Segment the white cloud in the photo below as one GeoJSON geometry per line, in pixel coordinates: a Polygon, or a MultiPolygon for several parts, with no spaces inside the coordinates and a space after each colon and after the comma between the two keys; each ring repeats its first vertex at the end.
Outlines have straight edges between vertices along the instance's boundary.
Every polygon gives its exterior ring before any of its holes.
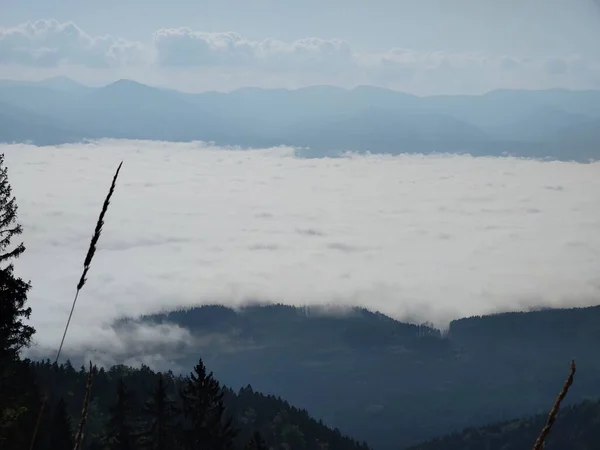
{"type": "Polygon", "coordinates": [[[286,42],[274,39],[253,40],[234,32],[204,32],[187,28],[159,28],[145,43],[129,41],[115,36],[92,36],[71,22],[62,23],[55,20],[40,20],[0,29],[0,73],[13,73],[9,65],[42,68],[62,68],[62,74],[73,76],[80,72],[74,66],[91,68],[112,77],[119,76],[138,78],[165,79],[170,86],[187,90],[230,89],[252,84],[268,87],[297,87],[301,85],[322,83],[352,86],[359,84],[377,84],[420,94],[435,93],[475,93],[497,88],[600,88],[600,62],[575,54],[558,54],[552,57],[523,58],[512,55],[470,52],[420,51],[389,46],[378,51],[359,51],[343,40],[312,37],[286,42]]]}
{"type": "MultiPolygon", "coordinates": [[[[600,209],[600,163],[588,164],[445,155],[355,156],[338,159],[299,159],[287,148],[245,151],[208,147],[199,143],[180,144],[108,140],[95,143],[41,148],[23,145],[1,145],[18,205],[27,251],[16,264],[17,274],[33,282],[30,298],[40,349],[54,348],[58,344],[94,225],[116,165],[125,160],[86,287],[82,291],[66,344],[68,351],[78,344],[92,348],[141,348],[150,330],[137,328],[124,344],[115,344],[120,337],[108,326],[115,317],[153,312],[185,305],[220,302],[235,306],[251,299],[298,304],[362,305],[396,317],[432,321],[441,325],[454,317],[546,305],[585,305],[597,302],[600,292],[600,209]]],[[[187,338],[182,330],[161,330],[160,341],[174,344],[187,338]]]]}
{"type": "Polygon", "coordinates": [[[243,66],[260,64],[273,69],[291,69],[314,68],[314,65],[333,64],[348,64],[353,63],[354,55],[348,43],[340,40],[327,40],[316,38],[303,39],[288,43],[272,39],[261,41],[253,41],[245,39],[235,32],[215,33],[208,33],[193,31],[188,28],[162,29],[157,31],[154,36],[154,44],[156,51],[158,64],[168,66],[215,66],[226,65],[243,66]]]}
{"type": "Polygon", "coordinates": [[[14,63],[29,66],[54,67],[63,64],[77,64],[94,68],[103,68],[116,66],[124,64],[135,64],[144,60],[145,49],[140,43],[132,42],[110,36],[90,36],[75,24],[71,22],[60,23],[54,19],[27,22],[10,28],[0,28],[0,64],[7,64],[14,63]]]}

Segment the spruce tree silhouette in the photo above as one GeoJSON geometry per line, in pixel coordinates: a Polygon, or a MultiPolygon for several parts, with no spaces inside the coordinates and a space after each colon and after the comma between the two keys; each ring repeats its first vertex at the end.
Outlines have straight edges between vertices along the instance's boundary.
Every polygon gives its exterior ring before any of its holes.
{"type": "Polygon", "coordinates": [[[183,413],[186,420],[185,443],[187,448],[199,450],[209,448],[213,450],[232,450],[237,432],[233,427],[231,417],[227,417],[223,400],[224,392],[219,383],[213,376],[213,372],[208,372],[201,359],[195,367],[194,371],[190,374],[181,392],[183,407],[183,413]]]}
{"type": "Polygon", "coordinates": [[[150,450],[168,450],[175,447],[176,428],[175,419],[178,412],[174,400],[168,397],[167,387],[164,376],[160,374],[155,388],[152,393],[151,398],[147,400],[144,406],[144,412],[148,415],[149,419],[142,433],[141,441],[143,448],[150,450]]]}
{"type": "Polygon", "coordinates": [[[18,258],[25,250],[24,243],[19,243],[15,246],[11,246],[11,240],[22,233],[22,227],[17,222],[17,204],[8,180],[7,169],[4,165],[4,155],[0,153],[0,366],[4,366],[8,360],[17,358],[20,350],[28,346],[35,331],[33,327],[25,324],[22,320],[30,318],[31,308],[25,307],[28,292],[31,286],[20,278],[15,277],[12,260],[18,258]]]}
{"type": "Polygon", "coordinates": [[[49,448],[73,449],[74,445],[73,426],[67,410],[67,406],[62,396],[52,412],[51,424],[49,436],[49,448]]]}
{"type": "Polygon", "coordinates": [[[245,446],[245,450],[268,450],[269,447],[267,445],[265,441],[262,437],[259,431],[255,431],[251,438],[245,446]]]}
{"type": "Polygon", "coordinates": [[[105,438],[105,442],[109,450],[131,450],[136,448],[136,438],[132,422],[132,417],[130,393],[123,379],[120,377],[117,389],[117,397],[115,405],[111,410],[111,415],[106,426],[107,432],[105,438]]]}

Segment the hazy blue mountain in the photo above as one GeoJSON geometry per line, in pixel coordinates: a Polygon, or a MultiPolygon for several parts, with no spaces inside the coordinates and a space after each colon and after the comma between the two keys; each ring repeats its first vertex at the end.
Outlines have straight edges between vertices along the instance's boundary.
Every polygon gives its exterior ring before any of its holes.
{"type": "Polygon", "coordinates": [[[84,85],[64,76],[58,76],[39,81],[27,81],[5,80],[0,80],[0,87],[15,86],[40,87],[44,87],[52,89],[72,92],[83,91],[87,91],[94,88],[84,85]]]}
{"type": "Polygon", "coordinates": [[[546,107],[539,107],[528,113],[512,119],[511,121],[486,128],[487,133],[500,139],[504,136],[511,136],[515,139],[526,141],[542,141],[552,137],[567,127],[574,126],[592,120],[589,116],[577,113],[570,113],[552,106],[546,107]]]}
{"type": "MultiPolygon", "coordinates": [[[[451,323],[447,333],[442,333],[434,328],[399,322],[381,314],[358,309],[340,315],[324,314],[312,309],[273,305],[266,307],[248,307],[237,312],[221,306],[203,307],[142,318],[149,323],[173,323],[189,329],[194,337],[194,343],[168,355],[178,366],[188,368],[200,355],[220,378],[235,389],[249,383],[259,390],[280,396],[322,418],[326,423],[367,442],[377,449],[387,450],[413,444],[461,429],[546,412],[564,381],[571,359],[576,359],[579,369],[576,381],[567,402],[580,402],[590,398],[600,398],[600,366],[596,343],[600,341],[600,307],[515,313],[459,319],[451,323]]],[[[114,324],[118,333],[126,331],[128,320],[114,324]]]]}
{"type": "Polygon", "coordinates": [[[94,89],[92,88],[77,82],[67,77],[63,76],[58,76],[44,80],[37,83],[39,86],[46,87],[52,89],[65,91],[70,92],[83,92],[88,91],[94,89]]]}
{"type": "Polygon", "coordinates": [[[103,136],[122,138],[167,140],[172,141],[207,140],[218,140],[225,143],[232,137],[242,136],[241,127],[214,114],[205,110],[204,108],[181,99],[174,93],[154,88],[128,80],[120,80],[80,98],[75,108],[66,113],[67,120],[79,127],[84,127],[92,124],[96,134],[103,136]]]}
{"type": "Polygon", "coordinates": [[[9,104],[0,102],[0,142],[32,143],[38,145],[55,145],[67,142],[75,142],[79,141],[84,137],[84,133],[79,132],[56,119],[24,110],[9,104]]]}
{"type": "Polygon", "coordinates": [[[6,103],[27,111],[37,114],[44,115],[53,118],[60,118],[65,115],[66,111],[73,110],[76,106],[80,98],[84,96],[82,93],[73,93],[66,91],[53,89],[46,87],[37,85],[25,85],[18,84],[0,87],[0,102],[6,103]]]}
{"type": "MultiPolygon", "coordinates": [[[[477,155],[515,155],[585,161],[600,158],[600,149],[597,122],[600,118],[600,91],[545,90],[541,91],[498,90],[482,95],[465,95],[420,97],[373,86],[360,86],[350,90],[329,86],[314,86],[293,90],[248,87],[228,93],[211,92],[192,94],[152,87],[128,80],[121,80],[100,88],[87,87],[63,77],[35,82],[0,81],[0,101],[36,115],[46,117],[58,120],[69,130],[69,136],[157,139],[175,141],[205,140],[220,144],[253,147],[285,144],[305,148],[300,154],[315,157],[338,154],[343,151],[399,153],[462,152],[477,155]]],[[[52,128],[31,128],[30,135],[43,136],[44,142],[61,142],[63,134],[52,128]]],[[[0,141],[8,141],[9,135],[0,133],[0,141]]],[[[24,127],[25,141],[28,133],[24,127]]]]}
{"type": "Polygon", "coordinates": [[[426,113],[412,113],[392,109],[368,108],[348,118],[313,123],[310,127],[307,123],[295,129],[288,129],[286,134],[280,138],[286,143],[305,146],[315,149],[345,151],[343,150],[400,153],[403,152],[468,151],[463,147],[471,143],[485,142],[489,138],[482,130],[465,122],[446,115],[426,113]]]}

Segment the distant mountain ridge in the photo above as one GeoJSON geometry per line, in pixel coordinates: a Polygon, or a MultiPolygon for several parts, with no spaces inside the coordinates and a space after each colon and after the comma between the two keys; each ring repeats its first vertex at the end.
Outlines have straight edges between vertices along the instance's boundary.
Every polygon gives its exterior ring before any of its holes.
{"type": "MultiPolygon", "coordinates": [[[[316,157],[337,155],[345,151],[384,153],[417,153],[448,152],[495,156],[509,154],[520,156],[582,161],[600,158],[600,91],[570,91],[566,90],[524,91],[497,90],[481,95],[465,95],[420,97],[379,87],[361,86],[351,89],[328,86],[312,86],[293,90],[246,87],[228,93],[210,92],[195,94],[153,87],[129,80],[120,80],[100,88],[87,87],[64,77],[38,82],[0,81],[0,115],[5,123],[15,120],[11,107],[31,114],[31,127],[18,126],[18,134],[0,123],[0,142],[32,142],[38,146],[102,138],[153,139],[172,141],[211,141],[217,144],[256,147],[287,145],[303,148],[299,155],[316,157]]],[[[29,122],[20,112],[19,121],[29,122]]]]}

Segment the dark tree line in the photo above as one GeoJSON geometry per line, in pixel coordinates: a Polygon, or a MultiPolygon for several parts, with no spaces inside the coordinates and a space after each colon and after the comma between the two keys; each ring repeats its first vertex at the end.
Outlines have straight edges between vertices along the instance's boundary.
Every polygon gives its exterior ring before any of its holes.
{"type": "Polygon", "coordinates": [[[31,315],[31,309],[26,306],[27,294],[31,285],[15,275],[13,262],[26,250],[22,242],[15,245],[10,241],[22,233],[22,228],[17,222],[17,203],[8,180],[7,169],[4,165],[4,155],[0,153],[0,447],[4,448],[5,443],[9,438],[16,441],[25,439],[16,431],[32,422],[27,407],[38,400],[36,388],[28,385],[26,381],[31,381],[31,375],[21,363],[19,355],[21,350],[29,345],[35,330],[24,322],[31,315]]]}
{"type": "MultiPolygon", "coordinates": [[[[82,448],[90,450],[163,450],[167,449],[264,450],[269,449],[296,450],[368,450],[369,446],[351,439],[311,418],[305,410],[294,408],[280,398],[260,394],[248,386],[236,392],[220,384],[200,360],[188,376],[177,376],[171,373],[157,373],[144,366],[138,369],[122,366],[115,366],[109,369],[93,367],[93,384],[82,448]]],[[[54,364],[49,361],[22,361],[32,381],[44,387],[49,386],[48,411],[40,427],[36,449],[41,450],[64,448],[73,448],[74,429],[79,419],[87,377],[86,368],[76,370],[71,363],[54,364]]],[[[30,435],[39,404],[39,398],[29,404],[31,420],[18,429],[5,448],[28,449],[28,439],[17,440],[18,436],[25,434],[30,435]]]]}
{"type": "MultiPolygon", "coordinates": [[[[536,416],[494,424],[478,428],[471,428],[450,434],[413,447],[407,450],[476,450],[487,449],[520,450],[531,448],[547,418],[547,414],[541,414],[536,416]]],[[[598,450],[600,441],[600,401],[586,401],[576,405],[565,406],[558,414],[557,420],[544,445],[545,450],[598,450]]]]}

